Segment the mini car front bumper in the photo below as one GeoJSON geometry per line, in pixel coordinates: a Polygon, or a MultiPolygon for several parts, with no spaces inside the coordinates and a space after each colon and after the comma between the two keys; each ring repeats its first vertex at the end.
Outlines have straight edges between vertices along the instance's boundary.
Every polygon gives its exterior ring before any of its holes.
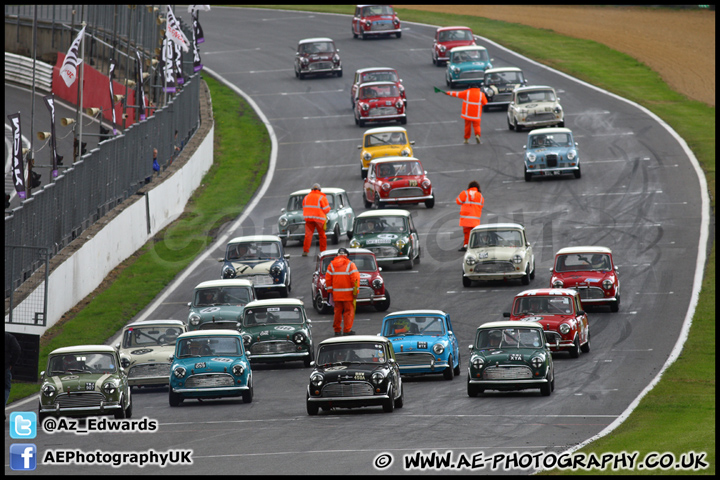
{"type": "Polygon", "coordinates": [[[80,415],[109,414],[122,409],[122,405],[118,402],[100,402],[99,406],[62,407],[57,402],[52,405],[53,406],[40,404],[39,412],[43,414],[76,414],[80,415]]]}
{"type": "Polygon", "coordinates": [[[519,271],[499,273],[469,273],[463,270],[463,276],[471,280],[476,281],[509,280],[520,279],[526,275],[525,270],[519,271]]]}
{"type": "Polygon", "coordinates": [[[508,390],[514,390],[536,388],[540,388],[549,382],[548,378],[536,379],[530,379],[522,380],[524,379],[501,380],[488,380],[469,377],[468,382],[471,385],[475,385],[489,389],[508,390]]]}
{"type": "Polygon", "coordinates": [[[382,203],[395,203],[399,204],[404,203],[418,203],[435,198],[431,193],[431,195],[416,196],[410,197],[380,197],[379,200],[382,203]]]}
{"type": "Polygon", "coordinates": [[[372,30],[361,30],[361,33],[365,35],[365,36],[372,35],[384,35],[401,33],[403,29],[399,28],[395,29],[396,28],[392,29],[372,30]]]}
{"type": "Polygon", "coordinates": [[[549,168],[545,167],[529,169],[526,168],[526,172],[532,175],[541,176],[554,176],[566,174],[572,174],[580,169],[579,165],[565,167],[549,168]]]}
{"type": "Polygon", "coordinates": [[[377,395],[360,396],[350,397],[316,397],[310,396],[307,398],[307,402],[322,407],[333,407],[348,408],[368,406],[381,406],[391,398],[386,394],[379,394],[377,395]]]}
{"type": "Polygon", "coordinates": [[[217,387],[182,388],[172,388],[173,392],[185,395],[200,394],[203,396],[207,396],[204,394],[213,394],[219,396],[228,396],[239,395],[244,391],[251,390],[247,385],[244,386],[235,386],[231,387],[227,386],[217,387]]]}

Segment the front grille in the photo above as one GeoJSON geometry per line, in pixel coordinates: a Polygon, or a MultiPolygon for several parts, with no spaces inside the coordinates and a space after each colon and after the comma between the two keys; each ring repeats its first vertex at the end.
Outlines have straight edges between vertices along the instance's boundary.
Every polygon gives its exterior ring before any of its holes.
{"type": "Polygon", "coordinates": [[[546,155],[546,163],[548,167],[557,167],[558,161],[558,156],[555,154],[550,154],[546,155]]]}
{"type": "Polygon", "coordinates": [[[397,351],[395,355],[397,363],[400,367],[407,366],[418,366],[425,365],[429,366],[434,363],[434,358],[433,354],[420,352],[414,353],[397,353],[397,351]]]}
{"type": "Polygon", "coordinates": [[[330,62],[317,62],[313,63],[310,63],[308,67],[309,70],[328,70],[332,69],[332,63],[330,62]]]}
{"type": "Polygon", "coordinates": [[[376,22],[372,22],[372,24],[371,29],[375,31],[390,30],[394,29],[393,28],[393,23],[390,21],[374,21],[376,22]]]}
{"type": "Polygon", "coordinates": [[[458,78],[461,79],[482,79],[484,76],[484,71],[482,70],[475,70],[473,71],[464,71],[460,73],[458,78]]]}
{"type": "Polygon", "coordinates": [[[66,394],[59,394],[55,401],[61,408],[87,408],[100,407],[101,403],[105,401],[105,398],[103,394],[95,392],[88,393],[66,394]]]}
{"type": "Polygon", "coordinates": [[[185,384],[186,388],[220,387],[228,387],[234,385],[234,380],[232,376],[228,374],[199,374],[189,377],[185,384]]]}
{"type": "Polygon", "coordinates": [[[599,288],[595,287],[578,287],[576,289],[580,296],[581,300],[592,299],[601,299],[605,298],[603,290],[599,288]]]}
{"type": "Polygon", "coordinates": [[[325,386],[322,391],[322,397],[348,397],[369,396],[373,395],[373,388],[369,383],[363,382],[351,382],[347,383],[333,383],[325,386]]]}
{"type": "Polygon", "coordinates": [[[363,287],[361,286],[358,291],[357,299],[368,299],[372,298],[373,294],[373,290],[369,287],[363,287]]]}
{"type": "Polygon", "coordinates": [[[287,226],[287,230],[289,234],[300,233],[304,233],[304,223],[299,223],[301,224],[291,224],[287,226]]]}
{"type": "Polygon", "coordinates": [[[474,269],[474,273],[511,273],[515,271],[515,267],[511,262],[505,261],[490,261],[477,264],[474,269]]]}
{"type": "Polygon", "coordinates": [[[150,364],[144,364],[131,367],[128,377],[131,379],[137,378],[154,377],[169,377],[171,364],[169,363],[152,363],[150,364]]]}
{"type": "Polygon", "coordinates": [[[382,247],[366,247],[365,248],[373,253],[379,259],[391,257],[395,257],[397,254],[397,250],[393,247],[388,246],[382,247]]]}
{"type": "Polygon", "coordinates": [[[532,379],[532,373],[529,367],[522,365],[517,366],[501,367],[487,367],[483,373],[483,378],[487,380],[502,380],[509,379],[507,380],[520,379],[532,379]]]}
{"type": "Polygon", "coordinates": [[[526,121],[529,122],[547,121],[551,121],[556,119],[554,114],[549,112],[547,113],[536,113],[528,115],[526,121]]]}
{"type": "Polygon", "coordinates": [[[389,106],[391,107],[378,107],[374,108],[369,111],[369,116],[382,116],[393,115],[397,113],[397,109],[395,107],[389,106]]]}
{"type": "Polygon", "coordinates": [[[254,355],[281,353],[291,353],[296,351],[296,347],[292,342],[286,341],[265,341],[263,342],[259,342],[251,346],[250,353],[254,355]]]}
{"type": "Polygon", "coordinates": [[[407,188],[397,188],[390,191],[389,196],[391,198],[418,197],[424,195],[422,189],[417,187],[409,187],[407,188]]]}

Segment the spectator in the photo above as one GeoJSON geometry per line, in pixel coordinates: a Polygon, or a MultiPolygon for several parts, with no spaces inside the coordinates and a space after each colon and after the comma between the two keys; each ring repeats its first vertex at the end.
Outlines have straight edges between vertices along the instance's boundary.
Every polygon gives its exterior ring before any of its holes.
{"type": "Polygon", "coordinates": [[[151,182],[152,178],[155,174],[155,171],[159,173],[160,169],[160,166],[157,159],[158,153],[158,152],[157,148],[153,148],[153,153],[152,168],[154,173],[150,176],[146,177],[145,182],[147,184],[151,182]]]}

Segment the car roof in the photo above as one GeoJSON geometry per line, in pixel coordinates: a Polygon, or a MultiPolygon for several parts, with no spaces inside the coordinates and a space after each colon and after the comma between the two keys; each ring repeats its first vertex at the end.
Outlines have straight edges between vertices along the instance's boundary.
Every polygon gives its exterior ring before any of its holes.
{"type": "Polygon", "coordinates": [[[448,314],[442,310],[428,309],[418,309],[414,310],[406,310],[394,312],[385,316],[388,317],[402,315],[406,316],[417,315],[438,315],[445,316],[448,314]]]}
{"type": "Polygon", "coordinates": [[[264,299],[252,301],[245,305],[246,310],[252,307],[277,306],[304,306],[303,301],[297,298],[273,298],[269,299],[264,299]]]}
{"type": "Polygon", "coordinates": [[[387,81],[378,81],[376,82],[364,82],[359,84],[359,88],[365,87],[380,86],[389,86],[387,85],[395,86],[397,82],[387,81]]]}
{"type": "Polygon", "coordinates": [[[60,354],[79,353],[87,352],[98,353],[113,353],[117,351],[113,347],[106,345],[79,345],[77,346],[73,346],[63,347],[53,350],[50,355],[60,354]]]}
{"type": "Polygon", "coordinates": [[[325,37],[317,37],[313,38],[309,38],[303,39],[298,42],[300,44],[308,43],[321,42],[330,42],[334,43],[334,42],[331,38],[325,37]]]}
{"type": "Polygon", "coordinates": [[[540,288],[536,289],[526,290],[515,295],[515,297],[538,296],[567,295],[574,296],[578,294],[577,290],[566,288],[540,288]]]}
{"type": "Polygon", "coordinates": [[[181,320],[168,319],[166,320],[144,320],[136,321],[125,326],[125,328],[137,327],[150,326],[183,326],[186,324],[181,320]]]}
{"type": "Polygon", "coordinates": [[[396,72],[396,69],[388,67],[368,67],[370,68],[365,68],[357,69],[355,74],[359,73],[363,73],[373,71],[391,71],[396,72]]]}
{"type": "Polygon", "coordinates": [[[532,91],[537,90],[542,90],[549,89],[555,91],[553,87],[548,86],[544,85],[531,85],[533,86],[529,86],[515,87],[514,92],[532,91]]]}
{"type": "Polygon", "coordinates": [[[373,134],[378,133],[385,133],[400,132],[407,133],[406,129],[402,127],[376,127],[378,128],[374,128],[366,130],[363,135],[373,134]]]}
{"type": "Polygon", "coordinates": [[[556,252],[556,255],[561,254],[584,253],[602,253],[613,254],[610,248],[599,246],[578,246],[576,247],[568,247],[562,248],[556,252]]]}
{"type": "Polygon", "coordinates": [[[528,326],[534,327],[542,329],[543,328],[541,324],[537,322],[527,321],[517,322],[519,321],[495,321],[493,322],[488,322],[480,325],[477,329],[494,328],[516,328],[528,326]]]}
{"type": "Polygon", "coordinates": [[[520,224],[516,223],[497,223],[493,224],[487,224],[479,225],[473,228],[472,231],[488,230],[501,229],[519,229],[524,230],[524,226],[520,224]]]}
{"type": "Polygon", "coordinates": [[[528,135],[538,134],[542,134],[565,133],[573,133],[569,128],[561,127],[553,127],[549,128],[543,128],[531,130],[528,135]]]}
{"type": "Polygon", "coordinates": [[[399,161],[419,161],[419,159],[415,157],[390,156],[384,157],[374,159],[369,163],[374,164],[387,163],[399,161]]]}
{"type": "Polygon", "coordinates": [[[177,337],[178,340],[190,337],[219,336],[240,336],[240,332],[236,330],[224,329],[208,329],[206,330],[197,330],[183,333],[177,337]]]}
{"type": "MultiPolygon", "coordinates": [[[[345,190],[341,188],[331,187],[322,187],[321,190],[322,193],[329,193],[334,194],[341,193],[345,192],[345,190]]],[[[310,189],[303,189],[292,192],[288,195],[291,196],[303,194],[307,194],[312,190],[310,189]]]]}
{"type": "MultiPolygon", "coordinates": [[[[359,254],[365,254],[374,255],[374,253],[364,248],[346,248],[348,251],[348,253],[359,254]]],[[[323,258],[327,256],[336,256],[339,249],[345,247],[340,247],[336,249],[329,249],[322,251],[319,255],[323,258]]]]}
{"type": "Polygon", "coordinates": [[[327,344],[345,343],[364,342],[380,342],[384,343],[389,344],[390,342],[386,337],[374,335],[351,335],[353,336],[332,337],[322,341],[320,344],[320,346],[327,344]]]}
{"type": "Polygon", "coordinates": [[[393,216],[402,216],[409,217],[412,215],[409,211],[401,209],[382,209],[384,210],[376,211],[371,210],[369,211],[365,211],[357,215],[356,218],[378,217],[393,216]]]}
{"type": "Polygon", "coordinates": [[[515,67],[496,67],[498,68],[487,69],[485,70],[485,74],[492,73],[497,73],[513,71],[516,72],[522,72],[521,68],[515,67]]]}
{"type": "Polygon", "coordinates": [[[251,280],[243,279],[216,279],[202,282],[195,287],[195,289],[204,288],[216,287],[239,286],[248,286],[252,288],[253,284],[251,280]]]}
{"type": "Polygon", "coordinates": [[[280,242],[280,237],[273,235],[251,235],[249,236],[235,237],[228,242],[228,244],[234,243],[247,242],[270,241],[280,242]]]}
{"type": "Polygon", "coordinates": [[[463,46],[455,47],[450,50],[452,52],[464,51],[481,50],[487,50],[485,47],[481,46],[473,45],[475,46],[463,46]]]}
{"type": "Polygon", "coordinates": [[[437,29],[437,31],[454,30],[462,29],[465,30],[471,30],[471,28],[470,27],[462,26],[450,26],[448,27],[441,27],[437,29]]]}

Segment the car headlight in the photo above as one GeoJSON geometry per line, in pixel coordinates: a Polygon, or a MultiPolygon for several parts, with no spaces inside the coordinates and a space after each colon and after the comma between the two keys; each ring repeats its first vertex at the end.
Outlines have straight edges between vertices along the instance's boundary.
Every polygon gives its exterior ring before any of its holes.
{"type": "Polygon", "coordinates": [[[56,392],[56,387],[51,384],[47,384],[42,387],[42,392],[45,396],[49,397],[52,397],[56,392]]]}
{"type": "Polygon", "coordinates": [[[195,326],[199,325],[201,318],[198,314],[194,313],[190,316],[189,321],[190,325],[195,326]]]}
{"type": "Polygon", "coordinates": [[[310,378],[310,382],[313,386],[318,387],[322,384],[324,380],[324,376],[322,374],[318,373],[313,373],[310,378]]]}
{"type": "Polygon", "coordinates": [[[340,58],[338,54],[335,54],[333,57],[333,62],[337,64],[338,63],[340,62],[340,58]]]}
{"type": "Polygon", "coordinates": [[[403,149],[400,153],[401,156],[410,156],[410,152],[409,149],[405,148],[407,149],[403,149]]]}
{"type": "Polygon", "coordinates": [[[517,254],[513,256],[513,263],[518,264],[522,263],[523,259],[523,258],[521,255],[517,254]]]}
{"type": "Polygon", "coordinates": [[[383,183],[382,186],[382,190],[387,192],[388,191],[389,191],[391,187],[389,183],[383,183]]]}
{"type": "Polygon", "coordinates": [[[395,242],[395,246],[400,250],[402,250],[406,244],[406,243],[403,239],[399,239],[395,242]]]}
{"type": "Polygon", "coordinates": [[[471,360],[471,362],[474,368],[479,369],[480,369],[484,366],[484,362],[485,362],[484,358],[475,356],[471,360]]]}
{"type": "Polygon", "coordinates": [[[493,68],[493,67],[492,63],[488,62],[488,63],[485,68],[485,69],[489,69],[493,68]]]}
{"type": "Polygon", "coordinates": [[[433,347],[433,351],[438,355],[442,354],[444,351],[445,347],[440,343],[436,343],[433,347]]]}
{"type": "Polygon", "coordinates": [[[222,278],[225,279],[231,278],[235,278],[236,274],[235,269],[230,265],[225,265],[222,270],[222,278]]]}
{"type": "Polygon", "coordinates": [[[607,279],[605,279],[602,283],[604,289],[607,290],[611,290],[613,286],[613,282],[611,280],[607,279]]]}
{"type": "Polygon", "coordinates": [[[556,105],[553,110],[556,114],[560,114],[562,111],[562,109],[560,105],[556,105]]]}
{"type": "Polygon", "coordinates": [[[471,266],[476,264],[479,262],[477,258],[476,257],[472,255],[468,255],[465,260],[465,262],[466,264],[471,266]]]}
{"type": "Polygon", "coordinates": [[[533,357],[532,356],[531,362],[532,366],[536,369],[540,369],[543,365],[545,361],[545,359],[544,355],[537,355],[533,357]]]}
{"type": "Polygon", "coordinates": [[[490,88],[486,88],[484,91],[485,94],[489,101],[493,96],[494,94],[494,91],[490,88]]]}
{"type": "Polygon", "coordinates": [[[552,283],[553,288],[562,288],[564,285],[563,281],[558,279],[552,283]]]}
{"type": "Polygon", "coordinates": [[[112,382],[108,382],[103,385],[102,390],[107,394],[113,394],[119,386],[116,383],[112,382]]]}
{"type": "Polygon", "coordinates": [[[459,74],[460,69],[457,67],[452,67],[452,72],[457,75],[458,74],[459,74]]]}
{"type": "Polygon", "coordinates": [[[288,221],[286,217],[282,216],[279,218],[279,222],[278,222],[281,227],[285,227],[288,223],[288,221]]]}
{"type": "Polygon", "coordinates": [[[353,238],[350,242],[350,247],[353,248],[360,248],[360,243],[357,239],[353,238]]]}
{"type": "Polygon", "coordinates": [[[252,342],[253,337],[250,335],[243,335],[243,343],[245,346],[249,346],[252,342]]]}
{"type": "Polygon", "coordinates": [[[576,156],[577,155],[576,151],[572,150],[568,152],[567,156],[568,160],[573,160],[576,156]]]}
{"type": "Polygon", "coordinates": [[[536,158],[536,155],[533,153],[527,153],[526,157],[529,162],[535,162],[536,158]]]}
{"type": "Polygon", "coordinates": [[[396,109],[400,110],[403,106],[404,105],[402,101],[401,100],[397,100],[395,104],[396,109]]]}
{"type": "Polygon", "coordinates": [[[384,381],[385,377],[381,372],[376,372],[372,374],[371,379],[374,384],[378,385],[384,381]]]}
{"type": "Polygon", "coordinates": [[[236,376],[242,376],[245,370],[244,366],[241,364],[237,364],[232,367],[233,374],[236,376]]]}
{"type": "Polygon", "coordinates": [[[366,103],[362,103],[361,102],[360,107],[363,111],[368,111],[369,109],[369,105],[366,103]]]}
{"type": "Polygon", "coordinates": [[[427,190],[431,185],[431,183],[429,179],[425,178],[422,182],[421,185],[423,189],[427,190]]]}
{"type": "Polygon", "coordinates": [[[300,344],[304,342],[305,338],[304,334],[301,332],[296,332],[293,336],[293,342],[297,344],[300,344]]]}
{"type": "Polygon", "coordinates": [[[370,161],[372,158],[372,154],[368,152],[365,152],[363,155],[363,159],[367,161],[370,161]]]}
{"type": "Polygon", "coordinates": [[[439,48],[440,52],[444,52],[443,53],[447,50],[447,47],[444,45],[440,45],[439,48]]]}
{"type": "Polygon", "coordinates": [[[372,284],[373,289],[375,289],[376,290],[381,288],[383,284],[383,283],[382,279],[378,277],[378,278],[373,279],[372,284]]]}
{"type": "Polygon", "coordinates": [[[173,373],[175,376],[175,377],[180,379],[184,378],[186,374],[186,370],[184,367],[180,366],[179,366],[174,369],[173,373]]]}
{"type": "Polygon", "coordinates": [[[371,27],[371,23],[370,21],[366,21],[365,24],[366,29],[368,29],[368,31],[371,27]]]}
{"type": "Polygon", "coordinates": [[[305,57],[301,58],[301,63],[304,65],[308,65],[309,61],[309,59],[305,57]]]}
{"type": "Polygon", "coordinates": [[[564,335],[570,332],[571,328],[567,323],[562,323],[559,328],[560,333],[564,335]]]}
{"type": "Polygon", "coordinates": [[[281,274],[283,270],[283,268],[281,264],[274,264],[270,269],[269,273],[273,276],[277,276],[281,274]]]}

